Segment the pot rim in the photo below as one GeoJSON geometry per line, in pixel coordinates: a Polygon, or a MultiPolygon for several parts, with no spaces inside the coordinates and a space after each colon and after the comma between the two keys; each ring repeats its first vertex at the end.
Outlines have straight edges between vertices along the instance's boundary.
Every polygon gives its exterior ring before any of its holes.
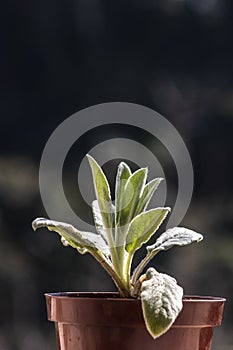
{"type": "MultiPolygon", "coordinates": [[[[129,301],[133,302],[139,299],[129,298],[122,298],[118,292],[46,292],[48,293],[44,293],[45,297],[53,297],[59,299],[68,299],[66,298],[73,299],[81,299],[88,300],[86,299],[97,300],[105,299],[108,300],[116,300],[129,301]]],[[[215,296],[211,296],[207,295],[208,296],[199,295],[193,294],[195,295],[184,295],[183,297],[183,301],[187,303],[199,302],[203,303],[208,302],[225,302],[227,298],[215,296]]]]}
{"type": "MultiPolygon", "coordinates": [[[[62,292],[58,293],[46,293],[45,295],[48,315],[48,319],[57,323],[78,324],[97,324],[102,325],[110,324],[115,327],[119,322],[125,325],[132,324],[136,327],[144,327],[144,324],[140,299],[126,298],[120,297],[119,293],[113,292],[62,292]],[[127,316],[124,314],[127,309],[127,316]],[[105,316],[104,321],[102,315],[104,314],[105,316]]],[[[183,308],[172,326],[173,327],[193,328],[214,327],[221,324],[222,312],[226,298],[208,296],[186,295],[183,299],[183,308]]]]}

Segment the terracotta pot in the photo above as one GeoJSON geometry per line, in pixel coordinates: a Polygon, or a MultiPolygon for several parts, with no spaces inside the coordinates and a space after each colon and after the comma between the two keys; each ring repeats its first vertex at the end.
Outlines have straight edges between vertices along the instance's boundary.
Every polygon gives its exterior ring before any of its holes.
{"type": "Polygon", "coordinates": [[[213,327],[221,324],[222,315],[225,299],[221,298],[190,296],[184,297],[183,304],[183,309],[175,322],[168,332],[155,340],[150,336],[145,327],[141,307],[140,300],[128,299],[121,299],[117,293],[54,293],[45,295],[47,305],[48,319],[55,322],[58,350],[143,350],[209,350],[211,346],[213,327]]]}

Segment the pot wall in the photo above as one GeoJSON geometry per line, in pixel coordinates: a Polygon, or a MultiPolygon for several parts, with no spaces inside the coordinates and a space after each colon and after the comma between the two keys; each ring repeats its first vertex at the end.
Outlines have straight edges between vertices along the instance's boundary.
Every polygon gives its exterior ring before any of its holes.
{"type": "Polygon", "coordinates": [[[61,293],[59,294],[46,294],[48,319],[55,322],[58,350],[103,350],[107,349],[116,350],[142,350],[210,350],[213,330],[213,327],[220,325],[221,321],[223,308],[225,299],[221,298],[201,297],[190,296],[183,299],[183,308],[179,316],[169,331],[154,341],[145,328],[142,312],[140,300],[128,299],[122,299],[115,293],[61,293]]]}

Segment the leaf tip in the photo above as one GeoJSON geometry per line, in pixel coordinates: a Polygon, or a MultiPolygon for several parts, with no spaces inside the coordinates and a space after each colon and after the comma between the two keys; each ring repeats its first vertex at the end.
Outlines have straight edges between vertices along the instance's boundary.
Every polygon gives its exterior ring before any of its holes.
{"type": "Polygon", "coordinates": [[[32,225],[33,230],[35,231],[39,228],[43,227],[44,226],[44,222],[46,219],[41,217],[39,218],[35,218],[37,219],[33,220],[32,225]]]}
{"type": "Polygon", "coordinates": [[[92,164],[90,163],[96,163],[95,159],[89,154],[86,154],[86,156],[88,160],[90,165],[92,164]]]}
{"type": "Polygon", "coordinates": [[[119,169],[125,168],[129,168],[129,166],[127,165],[128,164],[123,161],[121,161],[118,166],[119,169]]]}
{"type": "Polygon", "coordinates": [[[164,178],[160,177],[157,178],[157,179],[159,182],[164,181],[164,178]]]}
{"type": "Polygon", "coordinates": [[[143,168],[139,168],[132,174],[134,175],[142,172],[143,174],[144,172],[145,177],[147,177],[148,171],[148,167],[141,167],[143,168]]]}

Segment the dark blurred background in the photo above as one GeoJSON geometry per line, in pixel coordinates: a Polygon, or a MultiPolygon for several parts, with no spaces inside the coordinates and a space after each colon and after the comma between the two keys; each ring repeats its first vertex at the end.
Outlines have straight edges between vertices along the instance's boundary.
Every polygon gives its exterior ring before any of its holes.
{"type": "MultiPolygon", "coordinates": [[[[233,241],[232,224],[233,202],[233,167],[232,162],[233,136],[233,0],[136,0],[120,1],[82,0],[30,1],[18,2],[12,0],[1,3],[0,108],[1,125],[0,134],[0,350],[40,350],[55,349],[53,325],[47,322],[43,294],[47,291],[115,290],[111,280],[88,255],[80,256],[70,248],[63,248],[57,236],[43,231],[33,234],[30,221],[38,216],[46,215],[40,197],[38,181],[39,161],[46,142],[53,130],[70,115],[83,108],[103,102],[122,101],[140,104],[156,110],[173,123],[185,141],[193,162],[195,177],[195,186],[192,202],[182,224],[205,233],[205,240],[196,247],[176,248],[158,257],[155,263],[159,270],[170,273],[176,277],[187,293],[222,296],[228,298],[222,327],[215,331],[213,350],[230,350],[233,346],[233,241]]],[[[84,149],[88,149],[90,135],[82,140],[84,149]]],[[[67,169],[67,179],[74,177],[67,169]]],[[[95,134],[90,141],[95,144],[95,134]]],[[[109,139],[105,129],[104,138],[109,139]]]]}

